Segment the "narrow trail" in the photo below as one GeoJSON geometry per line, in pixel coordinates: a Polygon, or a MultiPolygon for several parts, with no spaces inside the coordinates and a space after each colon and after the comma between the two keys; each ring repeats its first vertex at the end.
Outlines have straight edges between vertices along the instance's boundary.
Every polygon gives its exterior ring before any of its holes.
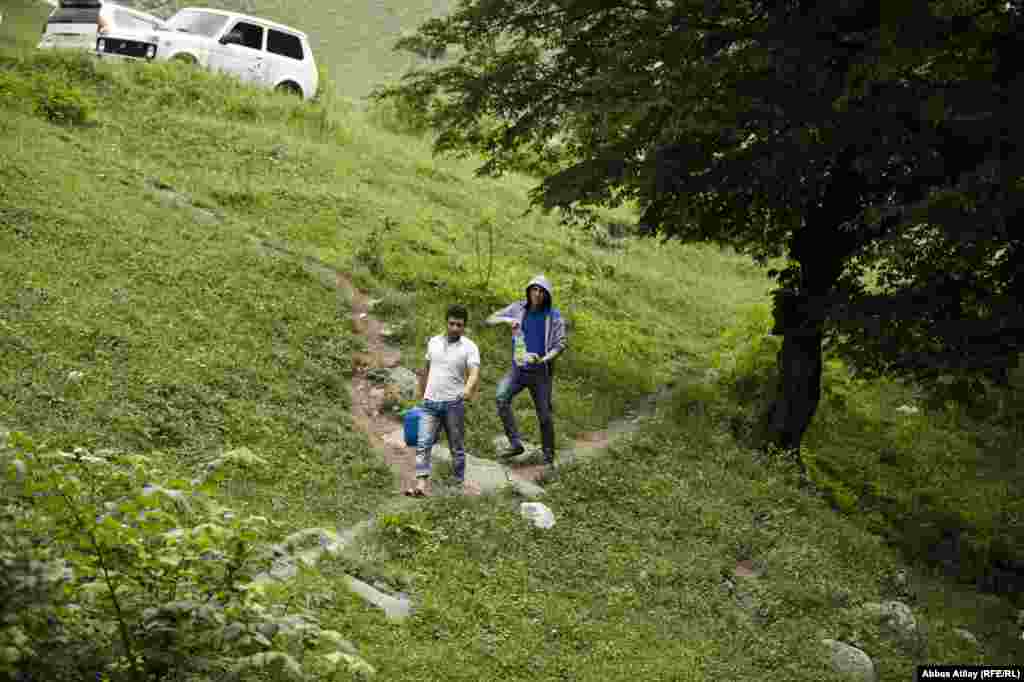
{"type": "Polygon", "coordinates": [[[345,274],[336,272],[336,285],[351,303],[351,317],[354,327],[364,338],[367,350],[353,357],[353,377],[349,384],[352,417],[355,424],[366,433],[375,449],[380,453],[387,464],[396,474],[398,485],[397,493],[415,484],[415,456],[413,449],[399,447],[386,440],[386,436],[402,425],[397,418],[382,411],[386,390],[368,379],[368,372],[373,369],[398,367],[401,361],[401,351],[384,342],[382,332],[384,324],[370,313],[370,300],[367,294],[357,289],[345,274]]]}
{"type": "MultiPolygon", "coordinates": [[[[402,427],[399,419],[381,409],[386,393],[385,389],[374,384],[368,377],[368,371],[377,368],[394,368],[401,364],[401,351],[385,342],[382,333],[385,324],[372,315],[369,296],[355,287],[347,274],[334,270],[336,286],[350,302],[352,324],[365,340],[367,350],[354,356],[353,377],[349,385],[353,421],[368,435],[372,444],[396,475],[398,486],[396,494],[415,484],[415,454],[412,448],[400,447],[387,437],[402,427]]],[[[604,429],[580,434],[566,452],[559,454],[558,462],[565,463],[594,455],[608,446],[616,437],[635,430],[643,417],[652,414],[656,400],[665,394],[663,390],[643,400],[623,418],[615,420],[604,429]]],[[[510,476],[535,483],[543,474],[545,467],[539,464],[515,465],[522,457],[511,460],[510,476]]]]}
{"type": "MultiPolygon", "coordinates": [[[[382,409],[388,390],[370,380],[369,371],[379,368],[388,369],[398,367],[402,360],[401,350],[387,343],[382,332],[386,325],[374,316],[369,295],[356,287],[347,273],[330,264],[311,256],[295,251],[287,245],[267,238],[252,235],[251,239],[264,254],[293,260],[324,284],[335,289],[350,305],[353,328],[364,338],[366,350],[353,358],[353,375],[349,385],[352,420],[368,437],[372,446],[396,475],[395,495],[415,484],[415,451],[400,441],[401,421],[393,414],[382,409]]],[[[668,384],[652,394],[645,396],[627,408],[625,416],[612,420],[604,429],[579,434],[568,448],[557,452],[556,463],[563,465],[598,455],[619,437],[637,430],[645,417],[652,415],[658,402],[669,395],[673,384],[668,384]]],[[[535,463],[535,453],[528,451],[523,455],[498,464],[490,460],[477,459],[475,464],[500,468],[509,482],[522,481],[529,485],[541,478],[546,467],[535,463]]],[[[399,498],[393,506],[400,508],[406,500],[399,498]]],[[[474,465],[467,461],[467,477],[474,465]]],[[[438,444],[438,450],[447,451],[438,444]]],[[[469,455],[466,460],[476,459],[469,455]]]]}

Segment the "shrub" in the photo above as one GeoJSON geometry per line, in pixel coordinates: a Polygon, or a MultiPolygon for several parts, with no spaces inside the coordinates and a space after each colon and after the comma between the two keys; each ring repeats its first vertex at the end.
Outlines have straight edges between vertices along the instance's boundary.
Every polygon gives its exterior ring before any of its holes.
{"type": "Polygon", "coordinates": [[[34,113],[56,124],[75,125],[83,125],[91,120],[95,112],[95,107],[93,103],[80,89],[65,81],[41,77],[35,90],[34,113]]]}
{"type": "Polygon", "coordinates": [[[274,524],[262,517],[239,515],[215,503],[208,494],[234,469],[265,466],[261,458],[244,449],[223,455],[196,480],[163,480],[155,462],[144,456],[107,452],[45,452],[18,433],[0,453],[0,492],[7,503],[0,513],[0,609],[0,673],[20,672],[32,680],[98,679],[107,682],[137,682],[197,675],[245,679],[274,668],[295,680],[326,679],[369,667],[336,632],[321,629],[308,614],[288,616],[273,609],[267,595],[276,588],[253,579],[272,557],[263,544],[274,524]]]}
{"type": "MultiPolygon", "coordinates": [[[[23,69],[21,62],[7,62],[0,65],[0,99],[9,101],[16,107],[29,110],[35,115],[57,124],[74,125],[82,125],[87,123],[93,118],[95,111],[95,103],[75,83],[74,76],[70,75],[67,69],[55,68],[51,71],[34,72],[23,69]]],[[[58,67],[64,62],[57,62],[58,67]]]]}

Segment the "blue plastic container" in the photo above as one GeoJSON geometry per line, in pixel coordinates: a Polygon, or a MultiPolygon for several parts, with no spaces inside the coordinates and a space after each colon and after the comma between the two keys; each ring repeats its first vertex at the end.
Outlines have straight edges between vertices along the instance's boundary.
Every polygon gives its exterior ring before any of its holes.
{"type": "Polygon", "coordinates": [[[423,411],[418,407],[413,407],[405,412],[403,417],[404,423],[404,439],[407,446],[413,447],[417,446],[419,429],[420,417],[423,411]]]}

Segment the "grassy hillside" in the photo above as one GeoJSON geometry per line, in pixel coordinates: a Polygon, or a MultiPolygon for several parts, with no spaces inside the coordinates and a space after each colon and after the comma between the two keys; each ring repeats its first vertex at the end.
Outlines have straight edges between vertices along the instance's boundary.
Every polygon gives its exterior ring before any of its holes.
{"type": "MultiPolygon", "coordinates": [[[[318,608],[321,619],[358,642],[385,680],[500,680],[741,679],[773,671],[794,682],[838,679],[823,662],[819,638],[845,639],[871,653],[883,680],[909,680],[916,662],[1008,662],[1023,655],[1010,604],[916,570],[909,586],[893,586],[900,558],[851,514],[798,487],[786,464],[761,461],[742,442],[742,409],[725,388],[741,391],[772,351],[762,329],[769,280],[744,258],[706,245],[684,246],[629,239],[618,242],[559,227],[553,216],[524,215],[529,178],[472,178],[474,163],[431,159],[428,142],[381,131],[359,113],[243,88],[232,81],[165,65],[98,65],[85,58],[39,57],[0,61],[0,421],[52,446],[114,447],[153,454],[170,472],[192,473],[226,449],[245,446],[267,458],[275,476],[262,480],[236,479],[221,492],[225,501],[277,519],[285,532],[313,525],[352,525],[380,506],[391,492],[391,476],[350,421],[345,384],[359,340],[348,322],[348,305],[327,282],[256,247],[268,240],[347,272],[382,302],[379,310],[400,333],[405,363],[417,366],[426,337],[441,330],[446,305],[464,301],[471,310],[469,335],[482,347],[482,399],[468,407],[468,447],[479,456],[491,456],[491,438],[500,432],[491,397],[508,360],[508,331],[481,327],[483,316],[518,296],[530,275],[543,270],[555,283],[555,301],[571,321],[571,351],[559,366],[554,396],[560,441],[619,416],[629,402],[673,378],[688,384],[648,430],[599,461],[568,469],[547,490],[558,524],[546,533],[524,524],[511,497],[435,499],[414,513],[389,516],[358,550],[302,575],[297,595],[327,595],[318,608]],[[411,620],[397,626],[349,596],[340,581],[342,572],[401,577],[421,606],[411,620]],[[911,600],[923,634],[912,642],[896,642],[851,607],[892,596],[911,600]],[[696,381],[716,363],[727,381],[721,388],[696,381]],[[734,577],[738,561],[751,561],[761,577],[734,577]],[[984,643],[980,649],[955,635],[957,626],[971,629],[984,643]],[[494,261],[488,278],[488,245],[493,234],[494,261]]],[[[886,472],[888,489],[929,490],[966,474],[922,464],[886,472]]],[[[847,462],[837,402],[812,436],[812,462],[847,462]]],[[[1002,498],[989,494],[951,512],[1001,533],[1002,498]]],[[[919,442],[942,442],[947,425],[938,418],[906,432],[896,452],[913,454],[919,442]]],[[[526,400],[517,404],[528,439],[537,440],[535,424],[526,400]]],[[[817,471],[868,482],[859,472],[818,464],[817,471]]],[[[921,499],[911,493],[886,514],[908,514],[921,499]]],[[[873,442],[860,432],[864,450],[885,442],[879,426],[873,442]]],[[[993,479],[975,489],[989,492],[1003,482],[993,479]]]]}
{"type": "Polygon", "coordinates": [[[51,8],[40,0],[6,0],[0,7],[0,12],[3,16],[3,20],[0,24],[0,49],[7,51],[16,51],[33,48],[38,44],[41,33],[41,29],[51,8]]]}

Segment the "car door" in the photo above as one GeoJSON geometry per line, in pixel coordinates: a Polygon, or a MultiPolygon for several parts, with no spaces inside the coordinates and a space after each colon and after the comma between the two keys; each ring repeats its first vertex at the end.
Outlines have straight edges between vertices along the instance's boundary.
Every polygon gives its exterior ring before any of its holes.
{"type": "Polygon", "coordinates": [[[308,75],[308,66],[305,62],[306,57],[302,41],[297,35],[270,27],[268,31],[266,57],[267,67],[266,71],[268,84],[272,86],[285,82],[293,82],[299,85],[305,90],[310,86],[308,75]]]}
{"type": "Polygon", "coordinates": [[[264,27],[247,20],[238,20],[229,24],[219,41],[217,47],[212,50],[209,64],[211,69],[231,73],[245,82],[262,83],[266,82],[266,68],[264,47],[266,31],[264,27]]]}

